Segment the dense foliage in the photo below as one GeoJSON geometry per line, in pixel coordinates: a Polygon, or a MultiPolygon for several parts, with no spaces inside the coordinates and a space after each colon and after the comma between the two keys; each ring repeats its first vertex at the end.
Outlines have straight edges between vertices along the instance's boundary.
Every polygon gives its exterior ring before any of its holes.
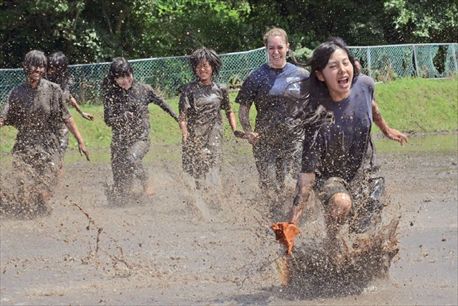
{"type": "Polygon", "coordinates": [[[50,52],[62,49],[74,62],[82,63],[108,60],[114,56],[123,55],[130,58],[169,56],[188,54],[194,49],[201,46],[211,47],[220,52],[240,51],[262,46],[262,33],[271,26],[280,26],[287,30],[294,48],[308,47],[312,48],[329,36],[342,36],[350,45],[365,45],[399,43],[456,42],[458,5],[455,0],[329,0],[325,1],[311,0],[278,1],[266,0],[231,0],[227,1],[213,0],[122,0],[118,1],[106,0],[0,0],[0,67],[18,67],[25,53],[34,48],[50,52]]]}

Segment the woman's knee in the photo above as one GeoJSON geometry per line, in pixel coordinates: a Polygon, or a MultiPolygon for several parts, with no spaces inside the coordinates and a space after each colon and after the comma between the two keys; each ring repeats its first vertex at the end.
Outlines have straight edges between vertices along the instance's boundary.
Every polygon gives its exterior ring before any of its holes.
{"type": "Polygon", "coordinates": [[[350,211],[352,206],[352,201],[350,195],[346,193],[337,193],[333,195],[329,201],[330,207],[331,205],[331,210],[335,212],[336,217],[343,217],[347,215],[350,211]]]}

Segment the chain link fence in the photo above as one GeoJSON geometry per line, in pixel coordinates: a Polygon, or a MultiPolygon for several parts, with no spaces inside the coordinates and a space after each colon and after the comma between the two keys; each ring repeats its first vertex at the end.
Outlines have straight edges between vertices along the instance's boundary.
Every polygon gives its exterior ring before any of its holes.
{"type": "MultiPolygon", "coordinates": [[[[177,94],[180,87],[194,79],[191,67],[187,56],[181,56],[177,57],[151,58],[145,59],[129,60],[133,68],[134,72],[135,78],[140,81],[151,85],[162,94],[168,96],[177,94]]],[[[107,75],[110,65],[109,61],[104,63],[70,65],[69,69],[72,76],[71,93],[76,96],[79,102],[86,103],[84,102],[96,103],[100,102],[100,95],[102,80],[107,75]]],[[[220,54],[223,65],[218,77],[217,81],[227,85],[231,88],[238,88],[251,71],[267,61],[265,47],[257,49],[243,52],[220,54]]],[[[25,77],[23,69],[0,69],[0,104],[5,102],[11,89],[24,81],[25,77]]]]}
{"type": "MultiPolygon", "coordinates": [[[[426,44],[394,45],[359,47],[350,47],[350,51],[358,58],[362,66],[362,72],[372,77],[377,81],[385,81],[403,77],[417,77],[436,78],[447,77],[458,73],[457,57],[458,47],[457,43],[449,44],[426,44]]],[[[154,58],[130,60],[134,70],[135,78],[143,82],[150,84],[161,93],[168,96],[177,94],[180,87],[193,79],[192,72],[186,56],[178,57],[154,58]]],[[[218,80],[230,88],[238,88],[251,71],[267,61],[265,47],[244,52],[220,54],[223,64],[218,80]]],[[[107,74],[110,63],[69,65],[69,68],[74,80],[71,91],[82,103],[86,102],[97,103],[99,100],[101,81],[107,74]]],[[[22,69],[0,69],[0,104],[5,102],[11,89],[24,81],[24,73],[22,69]]]]}
{"type": "Polygon", "coordinates": [[[458,73],[458,43],[444,44],[416,44],[394,45],[375,46],[359,47],[350,47],[350,51],[360,62],[362,66],[362,72],[370,76],[378,81],[386,81],[395,79],[401,77],[411,77],[440,78],[449,77],[454,74],[458,73]]]}

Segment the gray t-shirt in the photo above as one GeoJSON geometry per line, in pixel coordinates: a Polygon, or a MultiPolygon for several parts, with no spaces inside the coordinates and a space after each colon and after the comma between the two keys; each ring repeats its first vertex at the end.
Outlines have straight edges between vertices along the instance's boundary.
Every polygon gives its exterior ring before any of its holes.
{"type": "Polygon", "coordinates": [[[177,120],[177,116],[168,104],[163,101],[160,97],[156,95],[151,86],[149,85],[134,81],[130,89],[125,90],[115,85],[106,92],[104,102],[104,119],[106,124],[112,128],[113,137],[113,141],[123,142],[127,144],[141,140],[145,141],[149,141],[149,132],[150,128],[148,104],[152,102],[160,107],[177,120]],[[128,112],[132,113],[132,117],[127,115],[128,112]]]}
{"type": "Polygon", "coordinates": [[[285,138],[301,138],[303,126],[302,120],[298,120],[297,115],[304,111],[307,104],[306,101],[308,93],[308,89],[304,82],[309,78],[309,72],[288,62],[282,69],[276,69],[264,64],[250,74],[243,84],[235,101],[242,105],[250,106],[254,103],[257,111],[255,132],[260,132],[265,141],[278,143],[282,143],[285,138]]]}
{"type": "Polygon", "coordinates": [[[221,126],[222,120],[220,110],[224,110],[227,111],[231,109],[227,89],[213,82],[211,85],[204,85],[196,81],[188,84],[183,88],[180,96],[179,105],[180,113],[186,113],[188,131],[191,137],[197,137],[206,135],[215,126],[221,126]]]}
{"type": "Polygon", "coordinates": [[[65,104],[63,98],[63,94],[60,86],[41,78],[37,88],[32,88],[28,83],[24,83],[13,89],[0,115],[4,120],[5,125],[10,125],[15,127],[18,131],[15,145],[13,149],[14,152],[20,151],[33,146],[39,146],[47,150],[59,148],[58,132],[65,120],[71,117],[65,104]]]}
{"type": "Polygon", "coordinates": [[[351,181],[359,169],[368,161],[373,160],[374,154],[371,142],[372,104],[374,96],[374,81],[369,77],[365,75],[359,75],[352,86],[350,96],[342,101],[336,102],[332,101],[329,95],[314,98],[330,112],[333,114],[334,120],[324,125],[307,127],[303,150],[302,165],[302,172],[316,172],[320,178],[325,179],[332,177],[341,177],[347,181],[351,181]]]}

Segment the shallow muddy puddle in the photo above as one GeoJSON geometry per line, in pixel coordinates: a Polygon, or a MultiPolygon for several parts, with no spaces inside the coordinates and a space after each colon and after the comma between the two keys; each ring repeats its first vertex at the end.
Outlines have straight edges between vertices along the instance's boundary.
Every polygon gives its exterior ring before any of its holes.
{"type": "Polygon", "coordinates": [[[449,149],[436,149],[445,143],[441,135],[424,146],[419,139],[412,139],[409,145],[396,151],[380,149],[379,158],[392,204],[402,208],[399,229],[400,251],[394,260],[386,278],[374,280],[356,294],[311,298],[285,292],[281,287],[275,261],[280,251],[261,203],[256,202],[256,171],[250,156],[231,156],[226,159],[225,191],[220,206],[205,197],[200,198],[208,209],[204,215],[200,212],[193,191],[183,187],[178,164],[157,160],[147,165],[157,187],[157,195],[150,201],[114,208],[106,202],[103,183],[111,179],[109,163],[67,163],[62,182],[52,202],[53,210],[51,216],[28,220],[0,219],[0,305],[53,305],[60,304],[83,305],[174,305],[178,304],[203,305],[370,305],[378,304],[402,305],[458,305],[457,255],[458,251],[458,181],[456,135],[451,135],[449,149]],[[237,162],[240,157],[248,166],[242,166],[237,162]]]}

